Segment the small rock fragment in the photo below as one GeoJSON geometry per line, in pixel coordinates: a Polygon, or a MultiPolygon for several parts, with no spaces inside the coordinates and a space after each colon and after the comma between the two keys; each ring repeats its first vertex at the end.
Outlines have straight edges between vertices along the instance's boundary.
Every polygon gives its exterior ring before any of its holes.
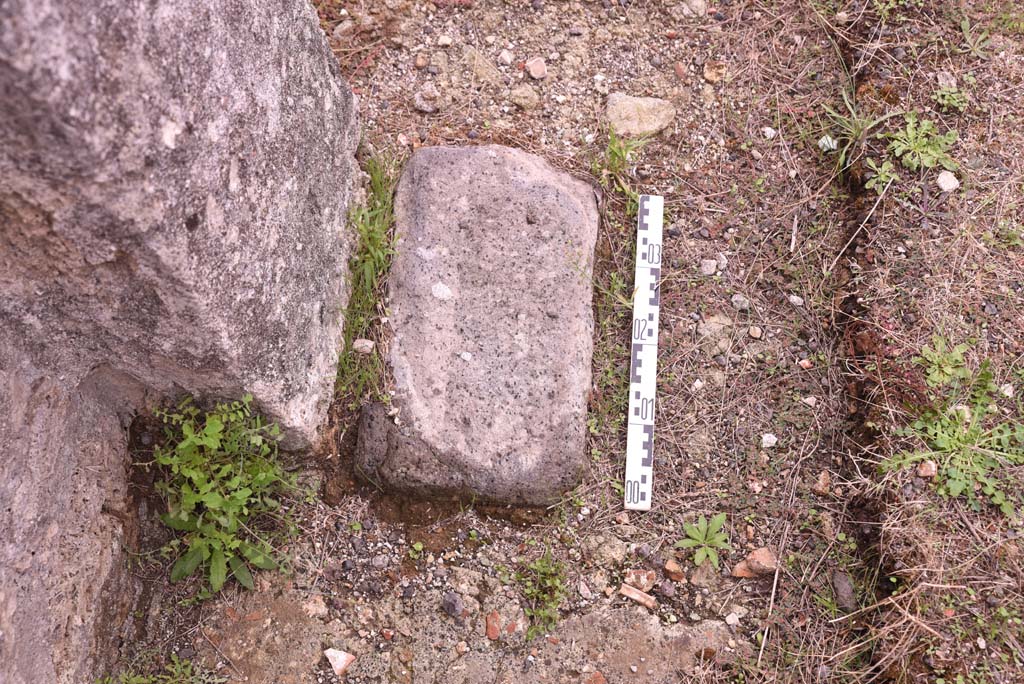
{"type": "Polygon", "coordinates": [[[702,259],[700,263],[700,272],[706,276],[714,276],[718,269],[717,261],[714,259],[702,259]]]}
{"type": "Polygon", "coordinates": [[[526,70],[530,77],[536,80],[544,79],[547,75],[546,61],[541,57],[534,57],[526,61],[525,66],[526,70]]]}
{"type": "Polygon", "coordinates": [[[465,609],[465,605],[461,596],[455,592],[447,592],[442,598],[441,606],[443,611],[450,616],[454,618],[460,617],[463,613],[465,609]]]}
{"type": "Polygon", "coordinates": [[[819,496],[827,496],[830,492],[830,472],[827,470],[822,470],[817,477],[813,486],[812,487],[812,491],[819,496]]]}
{"type": "Polygon", "coordinates": [[[621,584],[619,593],[634,601],[643,605],[649,609],[655,609],[657,605],[656,599],[652,596],[633,587],[628,584],[621,584]]]}
{"type": "Polygon", "coordinates": [[[636,568],[632,568],[626,571],[624,579],[627,584],[646,593],[654,586],[656,579],[656,573],[652,570],[647,570],[636,568]]]}
{"type": "Polygon", "coordinates": [[[736,293],[731,298],[731,305],[738,311],[747,311],[750,307],[750,302],[748,298],[742,294],[736,293]]]}
{"type": "Polygon", "coordinates": [[[798,364],[802,369],[808,370],[813,367],[813,361],[808,358],[799,360],[798,364]]]}
{"type": "Polygon", "coordinates": [[[961,184],[954,174],[949,171],[944,170],[938,174],[936,181],[939,188],[944,192],[954,192],[961,184]]]}
{"type": "Polygon", "coordinates": [[[414,100],[413,105],[416,110],[425,113],[432,113],[436,112],[438,108],[436,102],[440,95],[435,85],[431,83],[427,83],[423,88],[414,95],[414,100]]]}
{"type": "Polygon", "coordinates": [[[1002,395],[1007,398],[1013,398],[1015,393],[1015,387],[1010,383],[1005,383],[999,387],[999,390],[1002,395]]]}
{"type": "Polygon", "coordinates": [[[847,573],[840,571],[835,571],[832,576],[832,583],[837,605],[847,613],[852,612],[858,608],[855,588],[852,579],[847,573]]]}
{"type": "Polygon", "coordinates": [[[536,108],[540,102],[540,97],[536,90],[531,86],[527,84],[522,84],[511,90],[510,95],[510,100],[517,106],[524,110],[531,110],[536,108]]]}
{"type": "Polygon", "coordinates": [[[486,635],[488,639],[493,641],[499,639],[501,628],[501,617],[497,610],[492,610],[486,617],[486,635]]]}
{"type": "Polygon", "coordinates": [[[763,336],[763,331],[761,327],[753,325],[748,328],[748,334],[751,338],[760,340],[763,336]]]}
{"type": "Polygon", "coordinates": [[[679,7],[679,8],[684,16],[697,17],[704,17],[707,13],[707,4],[706,0],[684,0],[679,7]]]}
{"type": "Polygon", "coordinates": [[[360,338],[353,341],[352,346],[353,351],[360,354],[368,354],[372,353],[375,347],[375,342],[368,339],[360,338]]]}
{"type": "Polygon", "coordinates": [[[323,618],[328,616],[328,608],[321,594],[315,594],[303,603],[303,610],[309,617],[316,618],[323,618]]]}
{"type": "Polygon", "coordinates": [[[355,659],[354,655],[338,649],[328,648],[323,653],[328,660],[335,674],[340,677],[344,676],[347,671],[355,659]]]}
{"type": "Polygon", "coordinates": [[[633,97],[620,92],[614,92],[608,96],[606,116],[613,130],[620,135],[634,137],[653,135],[668,127],[676,116],[676,110],[672,103],[662,99],[647,97],[633,97]]]}
{"type": "Polygon", "coordinates": [[[441,47],[448,47],[453,44],[453,40],[451,36],[445,35],[440,35],[437,40],[437,45],[441,47]]]}
{"type": "Polygon", "coordinates": [[[459,641],[456,645],[455,650],[460,654],[464,654],[468,653],[470,649],[468,643],[465,641],[459,641]]]}
{"type": "Polygon", "coordinates": [[[793,306],[800,307],[804,306],[804,299],[798,295],[792,294],[788,296],[788,300],[793,306]]]}
{"type": "Polygon", "coordinates": [[[355,28],[355,23],[352,19],[347,19],[336,26],[332,32],[332,36],[336,39],[340,39],[352,32],[355,28]]]}
{"type": "Polygon", "coordinates": [[[710,60],[704,63],[703,73],[704,79],[708,82],[713,84],[721,81],[727,74],[727,66],[725,62],[710,60]]]}
{"type": "Polygon", "coordinates": [[[742,561],[733,567],[732,574],[734,577],[745,578],[750,578],[770,574],[775,572],[777,568],[777,560],[773,552],[768,547],[762,547],[752,552],[742,561]]]}
{"type": "Polygon", "coordinates": [[[668,578],[676,582],[680,582],[685,580],[685,574],[682,568],[678,562],[672,559],[670,559],[665,562],[664,571],[668,578]]]}
{"type": "Polygon", "coordinates": [[[507,49],[503,49],[499,54],[497,60],[499,64],[506,65],[511,65],[514,60],[514,56],[512,52],[507,49]]]}
{"type": "Polygon", "coordinates": [[[763,127],[762,132],[765,138],[770,140],[775,138],[777,135],[777,130],[771,127],[763,127]]]}
{"type": "Polygon", "coordinates": [[[725,618],[725,624],[732,626],[736,626],[740,623],[740,619],[738,615],[734,612],[730,612],[725,618]]]}
{"type": "Polygon", "coordinates": [[[429,58],[426,54],[421,52],[417,54],[414,60],[414,67],[419,70],[426,68],[430,62],[429,58]]]}
{"type": "Polygon", "coordinates": [[[926,460],[919,463],[916,470],[918,477],[925,478],[932,478],[936,476],[937,472],[937,465],[935,461],[931,460],[926,460]]]}
{"type": "Polygon", "coordinates": [[[764,433],[761,437],[761,448],[771,448],[777,445],[778,440],[777,436],[771,433],[764,433]]]}

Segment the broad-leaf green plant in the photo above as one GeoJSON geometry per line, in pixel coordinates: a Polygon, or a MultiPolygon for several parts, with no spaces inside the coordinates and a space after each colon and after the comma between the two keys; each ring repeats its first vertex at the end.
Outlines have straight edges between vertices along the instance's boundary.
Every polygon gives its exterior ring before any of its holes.
{"type": "Polygon", "coordinates": [[[951,130],[944,134],[939,134],[935,123],[929,120],[919,120],[917,112],[910,112],[905,115],[905,127],[887,135],[890,140],[888,148],[901,162],[907,169],[915,171],[923,167],[928,169],[941,166],[951,172],[959,167],[947,152],[958,139],[957,130],[951,130]]]}
{"type": "Polygon", "coordinates": [[[911,438],[921,445],[917,450],[901,452],[883,462],[882,470],[894,470],[929,459],[937,464],[935,482],[939,495],[950,498],[964,497],[973,510],[980,510],[985,499],[1009,517],[1015,517],[1020,495],[1019,483],[1011,479],[1012,470],[1024,465],[1024,425],[1019,420],[1002,416],[996,400],[998,393],[988,361],[983,361],[975,373],[968,369],[964,357],[968,347],[963,344],[951,346],[942,338],[935,338],[932,347],[925,347],[916,362],[925,368],[927,384],[940,392],[932,398],[933,404],[920,410],[919,415],[909,426],[895,430],[896,435],[911,438]]]}
{"type": "Polygon", "coordinates": [[[719,568],[719,550],[731,550],[727,535],[723,530],[726,520],[726,513],[718,513],[709,520],[702,515],[695,524],[691,523],[684,524],[685,537],[674,544],[674,548],[685,549],[694,549],[692,560],[695,566],[699,566],[709,559],[714,568],[719,568]]]}
{"type": "Polygon", "coordinates": [[[253,411],[251,394],[238,401],[219,403],[210,411],[203,411],[188,397],[170,411],[154,412],[164,422],[166,442],[155,449],[153,457],[163,476],[155,487],[167,499],[168,511],[161,517],[165,525],[184,534],[167,545],[168,550],[179,554],[171,570],[171,581],[176,582],[201,571],[213,593],[219,591],[231,575],[249,590],[254,586],[251,568],[272,569],[278,566],[272,546],[256,529],[257,520],[278,514],[281,507],[279,496],[295,487],[294,478],[286,473],[278,457],[279,428],[253,411]]]}

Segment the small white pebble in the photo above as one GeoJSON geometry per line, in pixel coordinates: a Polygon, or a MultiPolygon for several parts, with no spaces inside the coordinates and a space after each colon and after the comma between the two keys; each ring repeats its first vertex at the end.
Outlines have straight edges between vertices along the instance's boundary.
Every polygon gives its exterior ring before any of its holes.
{"type": "Polygon", "coordinates": [[[952,192],[959,188],[960,182],[952,172],[943,170],[945,171],[940,172],[936,180],[938,187],[944,192],[952,192]]]}
{"type": "Polygon", "coordinates": [[[1001,385],[999,389],[1001,394],[1008,398],[1013,398],[1015,391],[1015,389],[1013,385],[1009,383],[1001,385]]]}
{"type": "Polygon", "coordinates": [[[761,444],[762,448],[771,448],[775,446],[778,442],[778,438],[774,434],[770,433],[764,433],[761,437],[761,444]]]}
{"type": "Polygon", "coordinates": [[[471,353],[466,351],[459,353],[460,358],[465,361],[471,361],[473,357],[471,353]]]}
{"type": "Polygon", "coordinates": [[[437,43],[439,47],[447,47],[453,45],[453,40],[450,36],[446,35],[442,35],[438,37],[437,43]]]}
{"type": "Polygon", "coordinates": [[[765,138],[770,140],[773,139],[777,136],[777,132],[774,128],[770,127],[765,127],[761,130],[765,138]]]}
{"type": "Polygon", "coordinates": [[[791,304],[795,306],[800,307],[804,305],[804,299],[798,295],[792,294],[794,295],[789,295],[788,300],[791,304]]]}

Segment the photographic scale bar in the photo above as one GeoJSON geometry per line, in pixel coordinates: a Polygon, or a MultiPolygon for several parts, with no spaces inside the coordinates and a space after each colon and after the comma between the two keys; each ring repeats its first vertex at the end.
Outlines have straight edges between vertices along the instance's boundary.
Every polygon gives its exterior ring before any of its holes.
{"type": "Polygon", "coordinates": [[[633,295],[633,322],[631,334],[631,352],[624,503],[627,510],[647,511],[651,509],[653,480],[653,450],[657,362],[657,346],[659,322],[663,216],[664,202],[663,197],[654,195],[640,195],[639,200],[635,275],[633,295]]]}

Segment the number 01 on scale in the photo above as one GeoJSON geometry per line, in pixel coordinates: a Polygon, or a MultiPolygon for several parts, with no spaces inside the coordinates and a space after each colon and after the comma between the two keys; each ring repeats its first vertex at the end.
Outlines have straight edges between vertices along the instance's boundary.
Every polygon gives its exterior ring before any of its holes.
{"type": "Polygon", "coordinates": [[[633,319],[630,348],[631,352],[624,504],[626,509],[644,511],[651,509],[653,475],[653,449],[657,364],[657,349],[660,301],[659,293],[662,255],[663,196],[641,195],[639,199],[635,275],[633,295],[633,319]]]}

